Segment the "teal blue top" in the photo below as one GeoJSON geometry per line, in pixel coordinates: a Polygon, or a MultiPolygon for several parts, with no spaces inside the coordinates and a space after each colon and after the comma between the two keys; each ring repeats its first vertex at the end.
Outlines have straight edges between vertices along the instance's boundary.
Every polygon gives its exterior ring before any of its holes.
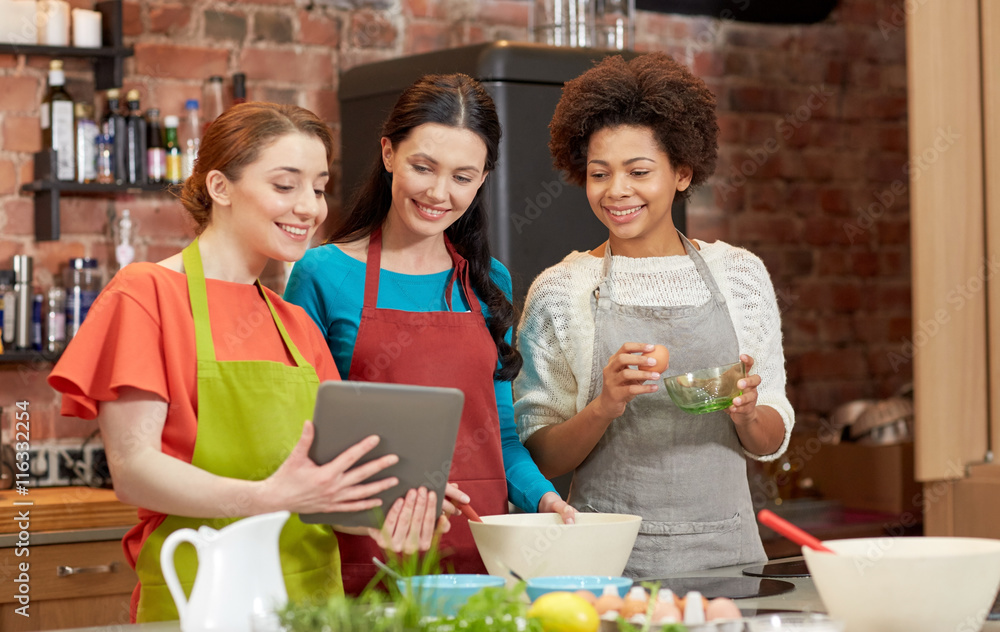
{"type": "MultiPolygon", "coordinates": [[[[342,378],[346,379],[349,374],[363,306],[366,264],[346,254],[334,245],[325,245],[309,250],[293,269],[284,294],[285,300],[302,306],[323,332],[342,378]]],[[[540,472],[518,437],[514,420],[511,383],[495,379],[494,383],[509,501],[524,511],[535,512],[542,495],[556,489],[540,472]]],[[[452,270],[426,275],[411,275],[381,269],[377,307],[414,312],[448,311],[444,296],[452,270]]],[[[513,295],[509,271],[494,258],[490,272],[491,278],[509,298],[513,295]]],[[[457,282],[452,289],[452,304],[455,309],[469,309],[457,282]]],[[[512,332],[508,330],[504,338],[510,343],[512,332]]]]}

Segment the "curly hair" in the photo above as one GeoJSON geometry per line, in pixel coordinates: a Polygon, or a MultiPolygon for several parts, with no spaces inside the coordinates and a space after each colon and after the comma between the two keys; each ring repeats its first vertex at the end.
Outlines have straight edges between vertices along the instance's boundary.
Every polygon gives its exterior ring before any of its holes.
{"type": "MultiPolygon", "coordinates": [[[[381,136],[388,138],[394,148],[408,138],[413,129],[427,123],[435,123],[472,131],[483,140],[487,150],[485,171],[492,172],[497,164],[502,130],[493,100],[479,82],[463,73],[444,75],[426,75],[404,90],[382,127],[381,136]]],[[[465,213],[445,231],[458,253],[468,261],[471,286],[485,304],[488,312],[487,327],[497,349],[500,366],[494,375],[498,380],[513,381],[523,364],[521,354],[503,338],[515,319],[513,304],[489,275],[492,262],[488,234],[490,209],[487,191],[490,181],[489,175],[465,213]]],[[[367,178],[355,194],[346,218],[329,239],[328,243],[350,242],[368,236],[386,220],[392,201],[392,177],[379,154],[373,163],[367,178]]]]}
{"type": "Polygon", "coordinates": [[[717,156],[718,125],[715,112],[716,99],[704,82],[664,53],[648,53],[626,61],[619,55],[607,57],[597,65],[566,84],[550,125],[551,139],[549,145],[556,169],[565,171],[570,181],[583,187],[586,182],[586,159],[590,138],[598,130],[620,126],[649,127],[673,167],[688,166],[694,171],[690,187],[678,194],[688,198],[692,188],[704,182],[714,172],[717,156]]]}

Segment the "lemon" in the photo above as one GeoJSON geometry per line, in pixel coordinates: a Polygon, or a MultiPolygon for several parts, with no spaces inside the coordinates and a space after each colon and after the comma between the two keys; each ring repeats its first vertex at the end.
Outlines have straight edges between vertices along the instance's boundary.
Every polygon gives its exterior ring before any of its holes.
{"type": "Polygon", "coordinates": [[[545,632],[597,632],[600,625],[600,620],[594,607],[585,599],[578,595],[568,592],[551,592],[543,595],[536,599],[527,612],[527,617],[539,620],[545,632]]]}

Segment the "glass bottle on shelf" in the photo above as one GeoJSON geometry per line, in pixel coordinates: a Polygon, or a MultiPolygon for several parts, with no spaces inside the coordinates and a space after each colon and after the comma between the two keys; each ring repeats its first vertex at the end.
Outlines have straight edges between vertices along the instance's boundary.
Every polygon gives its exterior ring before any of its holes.
{"type": "Polygon", "coordinates": [[[114,144],[112,138],[106,134],[98,134],[96,148],[96,182],[104,184],[111,184],[115,182],[114,167],[115,156],[114,153],[114,144]]]}
{"type": "Polygon", "coordinates": [[[233,93],[232,104],[235,105],[247,102],[246,101],[246,74],[241,72],[233,74],[232,79],[232,89],[233,93]]]}
{"type": "Polygon", "coordinates": [[[171,115],[165,117],[166,165],[166,172],[165,177],[167,182],[171,184],[178,184],[183,182],[182,154],[178,138],[179,117],[171,115]]]}
{"type": "Polygon", "coordinates": [[[179,130],[182,153],[182,179],[186,180],[191,174],[199,152],[202,129],[200,121],[200,110],[198,100],[191,99],[186,102],[185,108],[186,114],[183,129],[179,130]]]}
{"type": "Polygon", "coordinates": [[[115,257],[119,270],[135,260],[135,224],[133,220],[129,209],[123,209],[120,217],[114,225],[113,236],[115,257]]]}
{"type": "Polygon", "coordinates": [[[130,184],[142,184],[146,182],[146,143],[147,139],[146,122],[140,111],[140,96],[138,90],[133,89],[128,91],[126,98],[128,110],[125,120],[126,139],[125,144],[125,183],[130,184]]]}
{"type": "Polygon", "coordinates": [[[5,346],[12,347],[14,342],[16,311],[16,296],[14,291],[15,279],[15,270],[0,270],[0,339],[5,346]]]}
{"type": "Polygon", "coordinates": [[[66,337],[67,341],[75,336],[89,309],[101,290],[101,276],[96,258],[74,258],[69,260],[69,264],[65,270],[64,284],[66,288],[66,337]]]}
{"type": "Polygon", "coordinates": [[[531,21],[529,25],[533,41],[553,46],[574,47],[588,47],[592,45],[594,20],[594,4],[592,0],[535,0],[530,17],[531,21]]]}
{"type": "Polygon", "coordinates": [[[204,87],[203,92],[203,100],[204,104],[203,113],[203,125],[202,134],[216,118],[222,114],[225,109],[223,90],[223,77],[215,75],[209,78],[204,87]]]}
{"type": "Polygon", "coordinates": [[[75,174],[74,143],[74,106],[72,98],[65,89],[65,79],[62,60],[55,59],[50,61],[48,76],[49,87],[40,107],[40,123],[42,131],[43,146],[47,149],[53,149],[56,154],[56,171],[53,175],[57,180],[70,181],[74,180],[75,174]]]}
{"type": "Polygon", "coordinates": [[[76,181],[82,183],[88,183],[97,181],[97,138],[99,134],[98,126],[93,117],[93,106],[85,103],[75,103],[76,122],[75,131],[76,181]]]}
{"type": "Polygon", "coordinates": [[[151,183],[163,183],[166,178],[166,165],[167,153],[164,144],[163,129],[160,122],[159,109],[151,108],[146,112],[147,134],[147,148],[146,153],[147,181],[151,183]]]}
{"type": "Polygon", "coordinates": [[[65,346],[66,338],[66,312],[65,308],[66,300],[66,294],[64,288],[54,284],[46,293],[46,312],[45,316],[46,326],[45,351],[52,353],[60,353],[65,346]]]}
{"type": "Polygon", "coordinates": [[[125,148],[126,130],[125,117],[121,114],[120,95],[119,89],[109,89],[106,94],[107,99],[106,110],[101,120],[101,130],[110,144],[112,162],[112,181],[121,184],[125,182],[126,176],[126,170],[125,166],[126,154],[125,148]]]}
{"type": "Polygon", "coordinates": [[[631,50],[634,45],[634,30],[635,0],[595,0],[595,23],[593,47],[598,49],[617,50],[631,50]]]}

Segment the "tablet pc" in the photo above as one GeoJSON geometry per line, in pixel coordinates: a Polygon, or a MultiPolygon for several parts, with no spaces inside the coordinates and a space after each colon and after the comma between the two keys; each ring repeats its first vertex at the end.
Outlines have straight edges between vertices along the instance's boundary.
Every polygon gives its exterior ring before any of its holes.
{"type": "Polygon", "coordinates": [[[318,464],[325,464],[365,437],[375,434],[381,439],[378,445],[357,463],[361,464],[387,454],[398,454],[398,463],[378,473],[369,480],[379,480],[391,475],[397,477],[401,483],[377,495],[383,502],[378,511],[315,513],[300,515],[302,522],[349,526],[380,527],[378,516],[386,513],[396,499],[403,496],[411,489],[423,486],[437,494],[436,514],[440,514],[464,403],[464,393],[458,389],[355,381],[328,381],[320,384],[313,419],[316,433],[308,456],[318,464]]]}

